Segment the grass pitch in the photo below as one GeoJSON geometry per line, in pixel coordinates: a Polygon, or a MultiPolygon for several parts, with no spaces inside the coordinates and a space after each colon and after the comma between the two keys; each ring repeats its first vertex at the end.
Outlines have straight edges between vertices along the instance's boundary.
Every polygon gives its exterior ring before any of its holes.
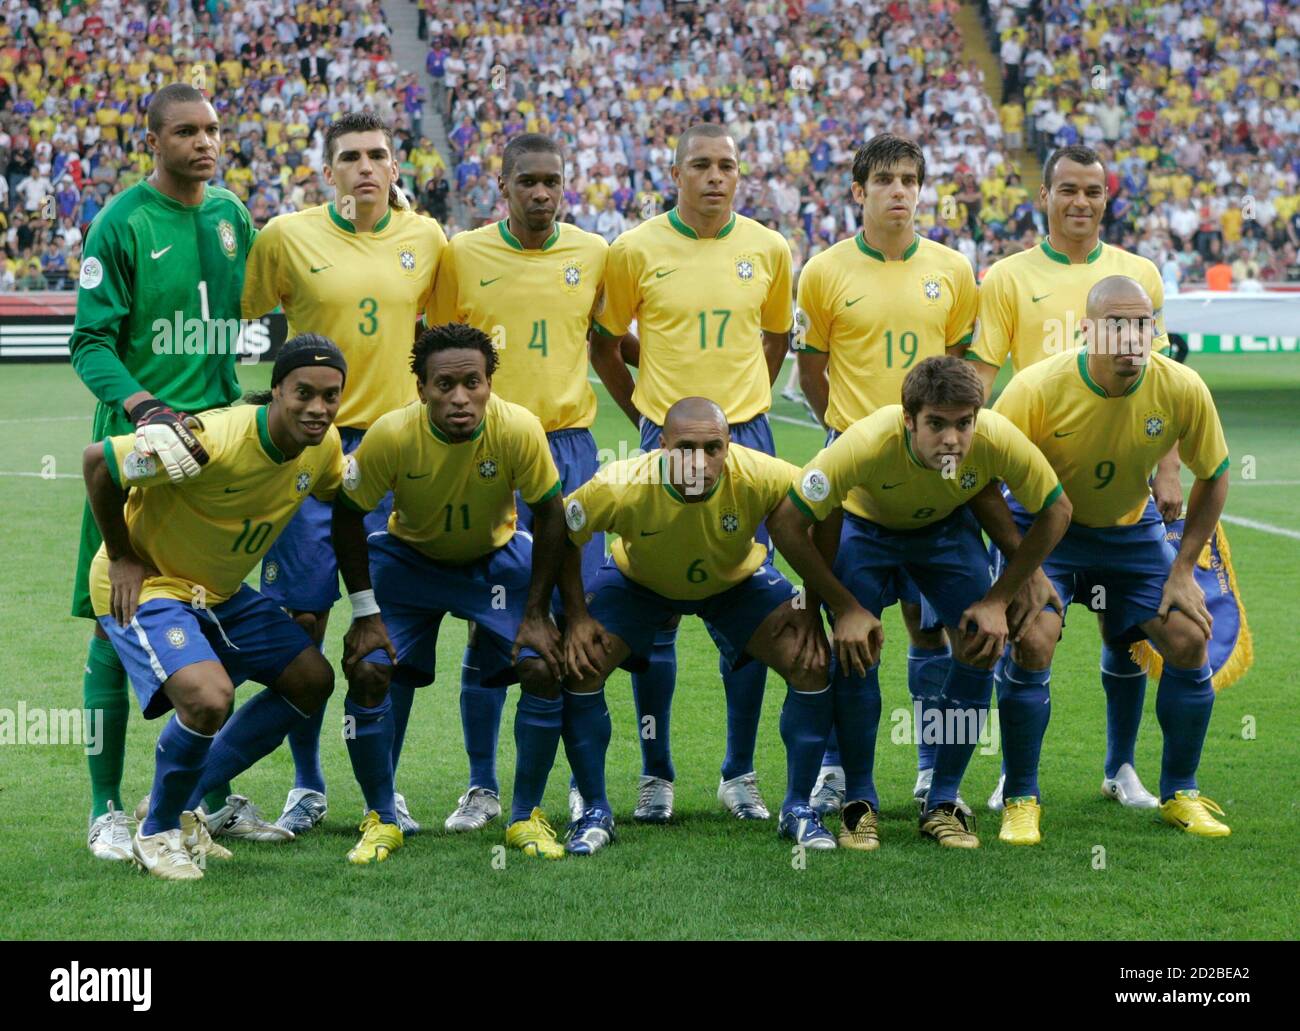
{"type": "MultiPolygon", "coordinates": [[[[1290,531],[1292,537],[1229,523],[1233,557],[1255,640],[1255,669],[1218,698],[1200,770],[1202,790],[1224,806],[1234,835],[1223,841],[1199,841],[1100,798],[1105,721],[1095,621],[1076,608],[1055,662],[1053,718],[1043,750],[1044,845],[1016,850],[996,843],[997,817],[983,808],[998,775],[998,755],[976,753],[962,791],[978,811],[984,848],[969,854],[944,851],[916,834],[913,745],[894,741],[891,714],[907,709],[905,635],[895,609],[886,614],[882,717],[876,775],[883,805],[880,852],[810,854],[802,867],[770,824],[737,824],[715,802],[726,720],[715,650],[697,619],[686,621],[679,639],[679,678],[672,724],[678,816],[668,828],[639,827],[630,821],[640,763],[629,680],[617,672],[606,689],[614,725],[608,779],[621,841],[592,859],[545,863],[494,850],[504,839],[500,822],[473,836],[446,836],[440,826],[466,785],[456,688],[464,624],[445,622],[437,683],[418,694],[397,783],[427,830],[382,867],[357,869],[344,862],[363,804],[336,729],[342,693],[332,700],[322,752],[331,808],[324,827],[288,846],[235,844],[236,861],[214,867],[200,884],[174,887],[93,858],[85,847],[88,781],[79,745],[0,746],[0,882],[6,886],[0,933],[3,938],[745,938],[1290,938],[1298,925],[1296,776],[1300,740],[1294,716],[1299,653],[1294,616],[1300,565],[1300,460],[1296,456],[1300,362],[1292,355],[1193,358],[1219,404],[1233,458],[1229,514],[1290,531]],[[1255,480],[1241,479],[1251,455],[1255,480]]],[[[67,616],[82,498],[80,455],[90,429],[91,398],[67,365],[5,365],[0,373],[0,419],[7,445],[0,461],[0,509],[6,553],[0,592],[0,709],[78,707],[89,623],[67,616]]],[[[770,676],[756,760],[760,781],[773,810],[784,792],[784,756],[777,725],[785,687],[770,676]]],[[[283,748],[237,780],[236,787],[274,817],[293,778],[289,752],[283,748]]],[[[158,724],[141,721],[133,699],[124,790],[129,805],[149,789],[158,724]]],[[[823,439],[797,406],[778,400],[774,430],[780,454],[798,464],[812,457],[823,439]]],[[[1150,684],[1137,764],[1149,788],[1157,785],[1160,744],[1150,684]]],[[[632,428],[603,394],[595,435],[601,448],[635,447],[632,428]]],[[[561,752],[544,803],[554,823],[563,823],[568,776],[561,752]]],[[[500,777],[507,800],[513,772],[513,697],[503,720],[500,777]]],[[[336,610],[326,647],[337,666],[347,606],[336,610]]],[[[240,368],[246,387],[265,385],[266,367],[240,368]]]]}

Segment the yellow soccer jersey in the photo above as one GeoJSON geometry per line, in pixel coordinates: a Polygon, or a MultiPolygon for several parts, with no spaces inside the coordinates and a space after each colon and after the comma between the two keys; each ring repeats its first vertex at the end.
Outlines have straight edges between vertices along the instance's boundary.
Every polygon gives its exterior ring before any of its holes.
{"type": "Polygon", "coordinates": [[[969,343],[977,306],[977,288],[970,262],[956,250],[917,236],[900,261],[886,261],[882,253],[870,247],[860,233],[811,258],[801,272],[797,296],[805,348],[828,353],[829,398],[826,413],[826,425],[840,432],[883,406],[900,403],[902,383],[910,367],[928,357],[944,355],[948,346],[969,343]]]}
{"type": "MultiPolygon", "coordinates": [[[[270,438],[267,406],[242,405],[205,414],[196,434],[211,457],[199,477],[174,484],[158,460],[136,453],[134,435],[114,436],[105,440],[105,456],[113,482],[129,490],[124,515],[135,552],[153,565],[162,575],[146,580],[139,601],[168,598],[214,606],[232,597],[309,494],[327,502],[335,496],[344,470],[340,435],[332,426],[320,445],[305,448],[297,458],[286,459],[270,438]]],[[[92,607],[97,616],[110,613],[109,557],[102,544],[89,572],[92,607]]]]}
{"type": "Polygon", "coordinates": [[[1079,347],[1080,321],[1086,317],[1087,296],[1097,281],[1120,274],[1135,279],[1151,298],[1155,319],[1153,350],[1161,351],[1169,346],[1163,315],[1163,281],[1151,260],[1100,242],[1084,263],[1073,264],[1044,240],[1037,247],[1000,259],[989,270],[979,288],[979,314],[968,357],[1000,368],[1010,355],[1015,370],[1021,370],[1047,358],[1079,347]]]}
{"type": "Polygon", "coordinates": [[[1013,377],[993,407],[1023,431],[1040,448],[1059,475],[1073,505],[1073,521],[1090,528],[1132,524],[1139,520],[1150,496],[1149,479],[1159,461],[1177,444],[1183,463],[1200,479],[1215,479],[1229,467],[1228,448],[1210,392],[1196,372],[1163,355],[1154,353],[1134,386],[1122,397],[1108,397],[1088,374],[1086,351],[1081,350],[1042,362],[1013,377]]]}
{"type": "Polygon", "coordinates": [[[394,507],[387,526],[390,533],[434,560],[457,564],[471,562],[508,543],[516,529],[515,491],[533,506],[561,492],[560,479],[539,419],[522,407],[492,396],[483,420],[470,440],[454,443],[433,426],[422,403],[413,403],[378,419],[346,462],[341,500],[352,507],[367,512],[375,508],[390,489],[394,494],[394,507]]]}
{"type": "Polygon", "coordinates": [[[597,401],[588,379],[587,337],[594,306],[598,304],[608,246],[602,237],[559,222],[541,249],[525,249],[503,221],[453,236],[439,265],[433,298],[425,320],[430,326],[462,321],[490,335],[497,349],[499,364],[491,385],[494,394],[525,407],[538,416],[547,432],[593,424],[597,401]]]}
{"type": "Polygon", "coordinates": [[[618,568],[630,579],[666,597],[681,600],[703,599],[724,591],[751,576],[766,560],[767,548],[753,538],[758,527],[781,501],[798,469],[788,462],[733,443],[729,447],[724,470],[707,498],[688,503],[670,484],[663,451],[658,449],[632,459],[611,463],[566,498],[565,515],[571,541],[580,549],[597,531],[616,534],[611,551],[618,568]]]}
{"type": "Polygon", "coordinates": [[[330,203],[272,219],[257,235],[248,257],[242,299],[243,317],[256,318],[280,305],[286,314],[289,337],[302,332],[320,333],[338,344],[348,363],[347,381],[336,421],[340,427],[367,429],[378,417],[416,399],[416,382],[409,365],[416,324],[431,297],[435,273],[448,241],[435,220],[409,211],[391,210],[370,233],[359,233],[330,203]]]}
{"type": "Polygon", "coordinates": [[[632,402],[642,414],[661,426],[669,407],[684,396],[702,395],[717,401],[731,424],[745,422],[769,410],[771,394],[761,332],[788,333],[793,322],[791,254],[782,236],[749,218],[735,214],[714,239],[701,239],[672,209],[620,235],[610,247],[605,274],[605,303],[596,326],[608,335],[623,336],[635,320],[640,344],[640,368],[632,402]]]}
{"type": "Polygon", "coordinates": [[[812,519],[823,520],[841,504],[846,511],[890,529],[912,531],[943,519],[993,481],[1005,480],[1030,511],[1037,512],[1051,505],[1062,492],[1062,486],[1045,457],[1016,426],[996,412],[982,410],[978,413],[970,450],[963,462],[948,474],[924,466],[913,452],[901,405],[890,405],[857,422],[810,461],[798,475],[789,492],[794,503],[812,519]]]}

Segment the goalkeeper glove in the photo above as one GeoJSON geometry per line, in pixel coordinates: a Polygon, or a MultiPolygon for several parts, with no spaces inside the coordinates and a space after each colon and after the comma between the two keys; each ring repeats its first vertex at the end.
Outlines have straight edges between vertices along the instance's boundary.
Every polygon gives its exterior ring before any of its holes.
{"type": "Polygon", "coordinates": [[[178,482],[198,475],[209,459],[206,449],[186,424],[185,413],[178,413],[157,399],[151,398],[137,404],[128,415],[136,429],[136,451],[142,454],[156,455],[163,465],[172,481],[178,482]]]}

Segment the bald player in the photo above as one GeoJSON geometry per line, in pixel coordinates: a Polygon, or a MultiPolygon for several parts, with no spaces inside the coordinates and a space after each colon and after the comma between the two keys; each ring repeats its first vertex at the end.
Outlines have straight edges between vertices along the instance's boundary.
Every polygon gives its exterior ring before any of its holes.
{"type": "MultiPolygon", "coordinates": [[[[525,408],[541,420],[566,495],[585,483],[597,471],[597,448],[590,430],[598,405],[588,378],[588,339],[593,311],[600,302],[607,246],[604,238],[557,220],[564,188],[564,160],[558,142],[531,132],[511,138],[504,150],[498,185],[509,211],[505,219],[453,237],[440,263],[428,320],[430,326],[461,321],[486,333],[496,346],[499,364],[493,376],[493,393],[525,408]]],[[[462,664],[460,707],[465,747],[469,760],[469,786],[444,824],[449,831],[473,831],[500,815],[496,759],[505,688],[485,686],[495,678],[490,655],[473,635],[462,664]]],[[[591,578],[604,560],[604,536],[596,533],[583,550],[583,579],[591,578]]],[[[390,688],[398,719],[405,723],[411,707],[411,688],[395,682],[390,688]]],[[[519,528],[532,531],[532,509],[520,499],[519,528]]]]}
{"type": "MultiPolygon", "coordinates": [[[[1195,835],[1228,836],[1220,808],[1197,791],[1196,773],[1214,701],[1207,649],[1212,620],[1192,570],[1216,525],[1227,497],[1229,456],[1220,421],[1208,389],[1194,371],[1151,349],[1156,332],[1153,301],[1139,282],[1126,276],[1104,278],[1089,292],[1084,326],[1087,348],[1049,358],[1013,378],[993,407],[1042,449],[1074,503],[1071,526],[1042,566],[1067,604],[1074,583],[1105,598],[1100,614],[1104,644],[1112,652],[1125,652],[1133,641],[1148,638],[1164,659],[1155,708],[1164,737],[1160,784],[1160,812],[1165,821],[1195,835]],[[1148,482],[1151,469],[1175,448],[1197,478],[1190,493],[1182,541],[1176,553],[1165,540],[1163,523],[1152,502],[1148,482]]],[[[1045,609],[1011,649],[1000,706],[1006,776],[1001,841],[1030,846],[1041,842],[1038,759],[1049,715],[1051,662],[1063,623],[1059,613],[1045,609]]],[[[981,518],[998,548],[1014,555],[1027,517],[1012,488],[1010,517],[993,504],[981,518]]]]}
{"type": "MultiPolygon", "coordinates": [[[[331,202],[272,219],[258,236],[249,256],[242,300],[243,315],[254,318],[281,306],[291,333],[316,332],[333,339],[346,356],[352,371],[336,420],[346,454],[357,448],[367,428],[381,416],[417,399],[416,381],[408,365],[416,324],[427,307],[446,238],[437,221],[411,211],[400,191],[390,128],[372,112],[360,112],[337,117],[326,131],[323,175],[336,194],[331,202]]],[[[339,598],[338,567],[330,538],[332,504],[308,500],[263,560],[260,590],[286,608],[318,644],[323,641],[330,609],[339,598]]],[[[327,803],[318,750],[323,706],[309,723],[295,728],[288,738],[295,764],[295,781],[277,825],[296,834],[312,829],[325,817],[327,803]]],[[[373,533],[385,528],[391,497],[378,503],[366,526],[373,533]]],[[[419,831],[401,795],[397,796],[398,819],[405,834],[419,831]]]]}
{"type": "MultiPolygon", "coordinates": [[[[1100,241],[1101,221],[1107,205],[1106,170],[1097,152],[1083,146],[1069,146],[1054,151],[1046,162],[1039,199],[1048,216],[1048,236],[1037,247],[1000,260],[990,268],[980,287],[979,318],[968,354],[989,393],[1000,368],[1010,359],[1017,373],[1078,344],[1088,293],[1097,282],[1112,275],[1127,275],[1141,284],[1153,303],[1153,348],[1162,351],[1169,345],[1163,322],[1163,282],[1153,262],[1100,241]]],[[[1102,794],[1132,808],[1154,808],[1158,802],[1141,783],[1135,768],[1135,748],[1146,688],[1146,674],[1132,661],[1126,649],[1112,651],[1102,648],[1101,677],[1107,700],[1107,749],[1102,794]]],[[[1154,507],[1167,522],[1177,519],[1183,506],[1177,453],[1171,449],[1154,477],[1154,507]]],[[[1001,782],[989,802],[991,808],[1000,808],[1001,782]]],[[[997,675],[999,699],[1005,691],[1005,675],[997,675]]]]}
{"type": "MultiPolygon", "coordinates": [[[[915,207],[925,176],[925,156],[914,141],[887,133],[872,138],[859,149],[854,159],[852,193],[862,210],[863,230],[810,259],[800,274],[798,292],[799,326],[796,344],[801,385],[810,406],[827,429],[827,445],[856,422],[884,406],[899,403],[904,376],[920,361],[947,353],[961,353],[970,342],[977,305],[977,289],[971,263],[958,252],[917,235],[914,226],[915,207]]],[[[908,687],[915,706],[933,710],[947,675],[951,655],[937,615],[931,610],[923,620],[920,593],[905,572],[900,581],[900,607],[909,638],[908,687]]],[[[837,744],[832,736],[814,796],[814,805],[823,813],[840,810],[845,783],[837,744]]],[[[916,797],[923,798],[931,784],[935,747],[917,735],[916,797]]]]}
{"type": "Polygon", "coordinates": [[[781,503],[798,469],[785,461],[732,442],[723,408],[703,397],[687,397],[668,409],[658,448],[638,458],[611,463],[564,501],[570,548],[562,580],[567,618],[566,651],[569,675],[564,696],[564,738],[586,808],[571,826],[567,849],[587,856],[614,840],[614,822],[605,790],[605,757],[610,737],[610,720],[603,693],[606,678],[619,666],[634,670],[648,663],[657,628],[672,616],[700,615],[728,667],[762,663],[787,680],[788,691],[780,725],[787,752],[788,792],[780,812],[779,835],[809,849],[830,849],[837,844],[808,802],[833,715],[827,676],[829,652],[819,614],[769,562],[768,548],[754,537],[768,515],[781,503]],[[610,557],[583,595],[577,551],[599,530],[617,535],[610,557]]]}
{"type": "MultiPolygon", "coordinates": [[[[780,235],[731,209],[740,176],[736,142],[721,125],[691,125],[678,140],[672,174],[678,193],[677,207],[621,235],[611,246],[606,265],[605,306],[596,323],[600,335],[593,338],[592,363],[616,402],[640,429],[643,450],[657,448],[665,415],[673,403],[706,385],[722,402],[733,442],[769,455],[776,452],[766,414],[771,402],[771,388],[786,354],[793,317],[790,250],[780,235]],[[640,342],[639,376],[634,383],[621,355],[620,342],[635,321],[640,342]]],[[[674,771],[670,751],[669,720],[676,673],[675,626],[662,632],[648,668],[632,678],[642,733],[643,775],[634,820],[665,823],[672,816],[674,771]]],[[[765,667],[756,663],[732,669],[720,664],[727,698],[727,745],[718,793],[719,801],[738,819],[768,819],[770,815],[757,786],[753,758],[765,682],[765,667]]]]}

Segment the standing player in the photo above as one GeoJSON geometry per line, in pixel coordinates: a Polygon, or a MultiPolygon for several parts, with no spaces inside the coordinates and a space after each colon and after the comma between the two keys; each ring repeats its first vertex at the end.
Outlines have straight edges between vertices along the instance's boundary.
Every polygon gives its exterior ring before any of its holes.
{"type": "Polygon", "coordinates": [[[979,844],[969,812],[957,802],[960,783],[982,727],[992,691],[992,668],[1007,640],[1006,606],[1031,578],[1047,592],[1037,566],[1069,526],[1070,504],[1048,462],[1020,431],[995,412],[982,411],[983,387],[967,362],[948,356],[925,359],[904,380],[901,406],[889,405],[853,425],[805,466],[790,494],[770,520],[774,542],[833,616],[835,661],[832,677],[836,725],[847,778],[839,844],[868,852],[879,847],[879,804],[873,780],[874,753],[881,705],[878,662],[882,641],[879,613],[896,599],[899,571],[905,571],[937,608],[954,652],[941,696],[943,736],[936,751],[931,786],[921,809],[921,831],[946,847],[974,848],[979,844]],[[1034,522],[1002,576],[990,586],[987,553],[978,529],[963,507],[987,485],[998,479],[1021,486],[1034,522]]]}
{"type": "Polygon", "coordinates": [[[570,829],[569,852],[591,854],[614,840],[614,822],[605,790],[605,762],[611,727],[602,687],[617,666],[644,667],[654,646],[655,629],[673,615],[700,614],[728,667],[742,667],[752,660],[771,668],[786,680],[789,688],[781,717],[781,734],[787,750],[787,795],[781,808],[779,834],[809,849],[835,848],[835,841],[808,803],[834,711],[826,677],[829,655],[819,612],[804,605],[787,579],[769,563],[768,548],[754,538],[759,527],[786,495],[797,470],[789,462],[731,443],[725,415],[716,402],[690,396],[674,404],[667,413],[659,449],[634,459],[612,463],[564,501],[571,545],[582,548],[597,530],[617,533],[612,556],[589,586],[591,598],[586,602],[572,547],[562,578],[568,622],[565,642],[570,674],[564,698],[564,737],[585,807],[570,829]]]}
{"type": "Polygon", "coordinates": [[[333,516],[333,535],[355,618],[346,638],[347,713],[356,723],[347,747],[369,811],[361,830],[376,852],[357,861],[381,860],[403,842],[394,807],[394,723],[389,692],[391,680],[417,687],[433,682],[438,630],[447,612],[477,623],[477,653],[483,658],[482,683],[496,690],[518,680],[522,688],[515,721],[517,764],[507,844],[539,858],[563,858],[564,852],[539,806],[561,733],[562,650],[548,610],[565,544],[560,481],[540,421],[525,409],[491,395],[496,355],[488,335],[474,328],[453,323],[426,331],[413,348],[410,367],[417,377],[421,401],[380,418],[348,462],[342,499],[333,516]],[[363,517],[392,491],[395,503],[387,528],[366,538],[363,517]],[[536,537],[516,529],[516,490],[534,511],[536,537]]]}
{"type": "MultiPolygon", "coordinates": [[[[1100,226],[1107,204],[1106,171],[1098,153],[1085,146],[1068,146],[1054,151],[1046,162],[1039,199],[1047,214],[1048,236],[1037,247],[1002,259],[991,266],[981,286],[977,330],[966,357],[973,359],[988,396],[1000,368],[1010,359],[1017,373],[1064,350],[1075,350],[1091,287],[1110,275],[1128,275],[1140,283],[1154,303],[1155,349],[1168,347],[1163,321],[1163,280],[1152,261],[1100,242],[1100,226]]],[[[1112,650],[1102,643],[1101,678],[1107,700],[1107,748],[1102,793],[1135,808],[1153,808],[1159,803],[1141,783],[1135,769],[1135,749],[1146,688],[1146,674],[1132,661],[1127,649],[1112,650]]],[[[1167,522],[1176,519],[1183,507],[1177,454],[1172,449],[1158,468],[1153,482],[1155,507],[1167,522]]],[[[989,802],[991,808],[1001,808],[1002,784],[1000,780],[989,802]]],[[[1006,691],[1005,676],[998,673],[999,702],[1006,691]]]]}
{"type": "MultiPolygon", "coordinates": [[[[94,441],[135,431],[138,452],[155,456],[174,481],[199,475],[208,458],[200,441],[185,426],[182,415],[228,405],[239,396],[234,353],[187,354],[180,338],[161,351],[155,349],[157,319],[209,342],[209,326],[226,328],[238,324],[245,260],[255,232],[246,209],[232,193],[209,185],[220,153],[219,120],[213,107],[191,86],[177,82],[158,89],[148,106],[146,143],[156,163],[149,177],[113,199],[88,230],[80,276],[75,327],[69,345],[74,370],[98,400],[92,431],[94,441]]],[[[105,860],[131,860],[131,829],[120,798],[129,702],[127,673],[101,627],[96,626],[86,661],[83,694],[85,709],[99,712],[104,748],[88,758],[93,802],[88,843],[93,854],[105,860]]],[[[209,812],[222,817],[213,827],[238,836],[263,838],[277,829],[257,819],[251,806],[223,785],[209,800],[209,812]]],[[[89,566],[102,540],[88,503],[84,511],[72,611],[74,615],[94,619],[88,584],[89,566]]]]}
{"type": "MultiPolygon", "coordinates": [[[[274,219],[262,230],[250,254],[242,302],[244,314],[253,317],[282,306],[290,334],[315,331],[337,342],[352,367],[352,378],[337,419],[345,453],[355,449],[367,427],[381,415],[416,399],[415,384],[407,363],[416,325],[428,302],[446,239],[437,221],[412,212],[401,197],[390,129],[372,112],[340,116],[326,130],[324,177],[335,193],[334,201],[274,219]]],[[[323,641],[330,608],[338,598],[338,571],[330,541],[330,506],[310,499],[265,558],[260,589],[288,609],[318,644],[323,641]]],[[[323,708],[309,725],[296,728],[290,739],[296,779],[277,824],[298,834],[322,821],[326,812],[325,787],[318,754],[323,708]]],[[[382,530],[392,501],[382,501],[371,519],[370,530],[382,530]]],[[[403,827],[408,833],[419,830],[399,798],[403,827]]]]}
{"type": "Polygon", "coordinates": [[[151,874],[169,880],[199,880],[205,858],[229,858],[231,853],[211,842],[198,809],[205,792],[242,771],[278,746],[292,726],[306,721],[333,690],[333,671],[306,634],[276,605],[242,582],[309,493],[329,498],[339,487],[343,471],[342,447],[332,425],[347,370],[341,354],[329,341],[310,335],[290,341],[276,358],[270,404],[237,406],[212,413],[193,432],[210,458],[202,477],[173,481],[163,462],[134,450],[129,433],[87,447],[84,466],[90,504],[104,540],[92,563],[90,578],[94,612],[129,674],[146,720],[176,709],[157,740],[153,786],[133,844],[133,857],[151,874]],[[227,719],[236,683],[253,678],[267,687],[227,719]]]}
{"type": "MultiPolygon", "coordinates": [[[[440,263],[428,323],[463,322],[488,334],[497,350],[499,364],[491,382],[494,395],[527,408],[541,420],[566,495],[585,483],[597,470],[597,450],[590,429],[596,413],[596,397],[588,381],[587,343],[594,306],[598,304],[608,246],[601,237],[555,220],[563,196],[564,166],[560,145],[541,134],[522,134],[505,146],[498,184],[510,210],[506,219],[453,237],[440,263]]],[[[463,734],[469,761],[468,789],[444,824],[451,831],[477,830],[500,813],[496,764],[497,743],[506,690],[484,686],[481,675],[489,658],[472,642],[464,655],[460,700],[463,734]]],[[[390,687],[397,724],[397,749],[410,711],[412,690],[395,682],[390,687]]],[[[594,535],[583,551],[583,578],[589,580],[604,559],[603,535],[594,535]]],[[[532,529],[531,507],[520,504],[519,526],[532,529]]]]}
{"type": "MultiPolygon", "coordinates": [[[[957,251],[918,236],[913,223],[917,199],[925,177],[924,153],[912,140],[884,133],[863,144],[854,159],[852,192],[862,209],[863,231],[810,259],[799,277],[798,304],[801,320],[797,356],[803,392],[818,419],[827,427],[827,445],[856,421],[900,400],[903,380],[911,367],[928,357],[963,351],[970,341],[977,308],[977,290],[971,263],[957,251]]],[[[947,675],[951,656],[941,626],[923,626],[919,592],[904,572],[899,583],[900,606],[909,637],[908,686],[915,706],[934,707],[947,675]]],[[[832,739],[813,801],[822,813],[838,811],[844,799],[844,773],[832,739]]],[[[930,786],[935,748],[918,733],[916,797],[923,798],[930,786]]]]}
{"type": "MultiPolygon", "coordinates": [[[[1152,350],[1154,307],[1143,285],[1126,276],[1109,276],[1088,293],[1085,326],[1087,348],[1050,358],[1015,376],[993,406],[1041,448],[1075,501],[1072,524],[1043,567],[1067,603],[1073,581],[1106,592],[1101,617],[1104,646],[1123,654],[1134,640],[1148,637],[1164,659],[1155,709],[1164,736],[1159,805],[1164,820],[1198,836],[1227,836],[1230,828],[1214,818],[1223,811],[1197,791],[1196,772],[1214,701],[1207,650],[1211,619],[1193,571],[1198,557],[1217,524],[1228,493],[1228,450],[1210,392],[1194,371],[1152,350]],[[1191,490],[1182,540],[1176,555],[1165,540],[1162,519],[1150,503],[1149,471],[1175,446],[1197,478],[1191,490]]],[[[1038,759],[1050,712],[1050,666],[1063,621],[1059,614],[1045,610],[1011,649],[1000,706],[1006,776],[1001,841],[1029,845],[1041,842],[1038,759]]],[[[1012,486],[1014,526],[1004,512],[1001,530],[986,522],[993,541],[1007,553],[1013,553],[1026,518],[1012,486]]]]}
{"type": "MultiPolygon", "coordinates": [[[[640,428],[642,449],[656,448],[668,407],[704,384],[722,401],[733,442],[770,455],[776,453],[766,413],[771,403],[771,388],[787,352],[792,319],[791,255],[780,235],[731,210],[739,175],[736,142],[722,126],[707,123],[690,126],[679,138],[671,175],[678,189],[678,206],[621,235],[611,246],[606,266],[604,307],[593,338],[592,363],[616,402],[640,428]],[[635,320],[640,343],[639,376],[634,384],[618,345],[635,320]]],[[[669,720],[676,673],[675,626],[660,633],[648,670],[632,677],[642,737],[643,772],[634,820],[665,823],[672,815],[674,771],[671,758],[669,720]]],[[[731,671],[721,662],[727,701],[727,748],[717,797],[739,819],[767,819],[770,815],[758,789],[753,760],[767,669],[756,662],[731,671]]]]}

